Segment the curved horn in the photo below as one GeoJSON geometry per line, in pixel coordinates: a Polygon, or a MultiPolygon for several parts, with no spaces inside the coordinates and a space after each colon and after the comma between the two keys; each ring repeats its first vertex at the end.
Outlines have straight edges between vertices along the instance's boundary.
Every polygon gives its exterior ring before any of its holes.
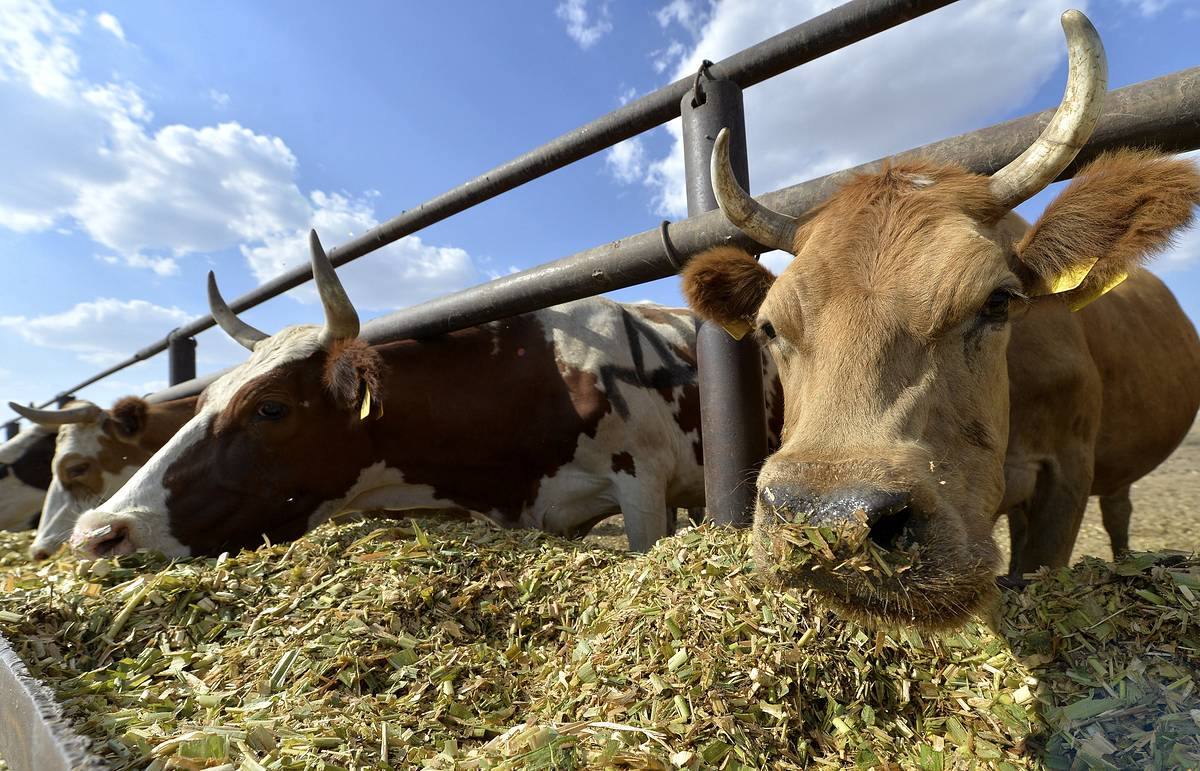
{"type": "Polygon", "coordinates": [[[223,299],[218,289],[214,273],[210,271],[208,275],[208,298],[210,311],[214,319],[223,331],[244,347],[252,351],[257,343],[270,336],[253,327],[240,319],[232,310],[223,299]]]}
{"type": "Polygon", "coordinates": [[[1107,62],[1102,42],[1096,29],[1084,14],[1077,10],[1067,10],[1060,19],[1067,39],[1069,69],[1067,86],[1060,106],[1039,138],[1016,159],[991,176],[990,187],[995,198],[1008,210],[1027,200],[1055,180],[1072,161],[1089,138],[1098,120],[1107,86],[1107,62]]]}
{"type": "Polygon", "coordinates": [[[715,141],[710,170],[714,193],[721,210],[729,221],[757,242],[765,246],[790,252],[794,249],[795,232],[800,220],[772,210],[759,203],[744,190],[734,176],[729,155],[729,130],[722,128],[715,141]]]}
{"type": "Polygon", "coordinates": [[[103,412],[101,408],[91,403],[85,403],[77,406],[59,410],[46,410],[23,406],[14,402],[8,402],[10,409],[30,421],[46,427],[53,427],[67,424],[93,422],[99,419],[103,412]]]}
{"type": "Polygon", "coordinates": [[[358,316],[314,230],[310,231],[311,260],[314,277],[324,310],[326,319],[320,338],[323,345],[327,346],[335,341],[357,338],[360,328],[358,316]]]}

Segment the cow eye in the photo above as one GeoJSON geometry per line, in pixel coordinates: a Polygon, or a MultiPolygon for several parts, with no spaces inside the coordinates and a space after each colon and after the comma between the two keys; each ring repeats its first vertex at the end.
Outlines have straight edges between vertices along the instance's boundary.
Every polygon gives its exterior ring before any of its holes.
{"type": "Polygon", "coordinates": [[[769,340],[775,339],[777,334],[775,329],[769,321],[763,323],[760,328],[764,336],[769,340]]]}
{"type": "Polygon", "coordinates": [[[287,405],[277,401],[269,400],[260,403],[256,411],[256,419],[268,421],[277,421],[284,417],[287,413],[287,405]]]}
{"type": "Polygon", "coordinates": [[[1008,320],[1011,302],[1014,298],[1014,293],[1008,289],[999,289],[992,293],[982,307],[979,313],[980,320],[986,323],[1002,323],[1008,320]]]}
{"type": "Polygon", "coordinates": [[[67,476],[70,478],[77,478],[86,474],[91,466],[88,462],[75,464],[66,469],[67,476]]]}

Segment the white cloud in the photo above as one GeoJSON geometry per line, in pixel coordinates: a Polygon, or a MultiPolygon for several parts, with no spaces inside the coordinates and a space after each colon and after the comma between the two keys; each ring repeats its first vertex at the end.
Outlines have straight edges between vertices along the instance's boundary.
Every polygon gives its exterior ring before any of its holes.
{"type": "Polygon", "coordinates": [[[117,18],[109,12],[101,12],[95,17],[98,25],[102,28],[109,32],[123,42],[127,39],[122,26],[117,18]]]}
{"type": "Polygon", "coordinates": [[[666,49],[661,49],[651,52],[650,56],[655,72],[660,74],[670,67],[675,67],[677,63],[683,56],[686,50],[682,43],[673,39],[666,49]]]}
{"type": "Polygon", "coordinates": [[[79,76],[79,60],[71,45],[82,29],[76,17],[60,13],[43,0],[19,0],[6,9],[6,24],[0,27],[0,113],[5,114],[6,140],[0,146],[0,225],[19,231],[45,230],[71,218],[90,236],[134,265],[162,266],[164,257],[224,248],[293,226],[307,218],[308,206],[294,181],[296,159],[281,139],[258,134],[233,122],[199,128],[176,124],[150,131],[151,114],[135,85],[117,81],[93,83],[79,76]]]}
{"type": "Polygon", "coordinates": [[[37,346],[73,352],[80,360],[97,365],[108,365],[125,358],[154,339],[162,337],[191,318],[190,314],[176,307],[164,307],[142,300],[123,301],[109,298],[100,298],[94,301],[80,303],[63,312],[33,317],[7,316],[0,317],[0,327],[18,335],[26,341],[37,346]]]}
{"type": "MultiPolygon", "coordinates": [[[[7,133],[0,152],[0,226],[23,232],[73,226],[104,247],[98,259],[169,276],[177,272],[182,257],[239,247],[260,277],[277,275],[277,265],[305,260],[306,248],[291,248],[313,224],[333,243],[378,223],[368,192],[363,198],[302,192],[296,183],[298,160],[281,138],[258,133],[233,121],[199,127],[175,124],[152,129],[153,116],[135,85],[117,80],[94,84],[81,76],[74,40],[83,33],[82,16],[60,13],[46,0],[10,0],[0,30],[0,110],[7,133]]],[[[406,239],[383,254],[346,271],[361,283],[364,307],[392,307],[460,287],[478,278],[472,259],[461,249],[424,246],[419,239],[406,239]]],[[[228,106],[229,96],[212,88],[207,96],[218,107],[228,106]]],[[[114,34],[121,27],[101,13],[96,21],[114,34]]],[[[153,337],[143,333],[140,344],[153,337]]]]}
{"type": "Polygon", "coordinates": [[[228,107],[230,102],[230,95],[211,87],[208,92],[208,96],[214,107],[218,109],[224,109],[228,107]]]}
{"type": "Polygon", "coordinates": [[[1174,0],[1120,0],[1123,6],[1135,8],[1140,14],[1146,17],[1153,17],[1170,5],[1174,0]]]}
{"type": "Polygon", "coordinates": [[[605,155],[606,166],[612,175],[619,181],[626,184],[634,182],[644,177],[646,160],[646,153],[643,141],[638,137],[634,137],[616,144],[607,151],[605,155]]]}
{"type": "Polygon", "coordinates": [[[167,257],[150,257],[135,253],[128,255],[97,255],[97,259],[108,264],[124,264],[130,267],[149,269],[157,275],[163,277],[174,275],[180,271],[177,260],[167,257]]]}
{"type": "MultiPolygon", "coordinates": [[[[1052,75],[1065,56],[1058,0],[981,0],[971,3],[955,4],[790,71],[744,92],[752,190],[767,191],[984,125],[1025,101],[1052,75]]],[[[716,61],[834,7],[838,0],[776,0],[752,4],[723,0],[715,4],[694,45],[679,60],[670,80],[692,75],[704,57],[716,61]]],[[[686,213],[682,145],[678,120],[667,126],[673,140],[669,153],[648,160],[642,180],[653,192],[657,213],[673,217],[686,213]]],[[[664,11],[668,19],[678,18],[676,10],[664,11]]]]}
{"type": "Polygon", "coordinates": [[[699,9],[698,3],[691,0],[673,0],[655,12],[655,16],[660,26],[666,28],[673,23],[678,24],[691,33],[697,34],[709,18],[709,8],[699,9]]]}
{"type": "Polygon", "coordinates": [[[608,3],[603,2],[594,16],[588,11],[587,0],[563,0],[556,8],[556,15],[565,22],[568,35],[583,49],[587,50],[613,29],[608,3]]]}
{"type": "MultiPolygon", "coordinates": [[[[359,310],[389,310],[414,304],[478,282],[482,276],[466,251],[458,248],[427,245],[418,236],[408,236],[368,256],[339,268],[338,272],[352,301],[359,310]]],[[[315,191],[311,196],[311,227],[316,229],[327,249],[351,239],[378,224],[373,208],[366,199],[315,191]]],[[[241,248],[253,273],[261,283],[309,260],[308,230],[307,226],[265,239],[263,245],[241,248]]],[[[295,290],[290,294],[304,302],[316,302],[315,290],[309,286],[295,290]]]]}

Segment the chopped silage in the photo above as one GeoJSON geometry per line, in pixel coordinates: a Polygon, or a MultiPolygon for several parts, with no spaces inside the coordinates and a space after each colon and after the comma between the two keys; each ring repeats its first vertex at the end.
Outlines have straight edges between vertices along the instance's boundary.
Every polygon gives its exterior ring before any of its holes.
{"type": "MultiPolygon", "coordinates": [[[[1095,560],[1043,576],[1022,594],[1005,594],[998,637],[977,623],[950,634],[866,630],[793,593],[765,590],[752,568],[750,534],[705,527],[665,540],[646,556],[626,555],[529,531],[501,531],[473,523],[368,521],[321,528],[297,542],[221,558],[173,563],[139,555],[85,564],[64,557],[41,567],[0,559],[0,628],[38,677],[50,684],[81,732],[95,739],[94,749],[119,768],[198,768],[228,764],[245,768],[708,768],[873,767],[887,768],[1032,767],[1185,768],[1200,765],[1199,632],[1200,559],[1178,555],[1141,555],[1114,567],[1095,560]]],[[[27,536],[0,536],[0,552],[28,547],[27,536]]]]}

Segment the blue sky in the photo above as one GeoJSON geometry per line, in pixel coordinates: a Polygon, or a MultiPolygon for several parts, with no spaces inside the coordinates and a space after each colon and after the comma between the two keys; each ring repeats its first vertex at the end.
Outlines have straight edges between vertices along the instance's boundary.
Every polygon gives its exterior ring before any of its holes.
{"type": "MultiPolygon", "coordinates": [[[[329,247],[679,76],[705,58],[719,59],[836,5],[824,0],[757,2],[549,0],[543,3],[49,2],[45,0],[0,0],[0,258],[5,278],[0,306],[0,397],[39,402],[205,312],[203,277],[211,268],[232,297],[306,258],[302,235],[314,224],[329,247]]],[[[761,192],[1057,103],[1065,77],[1064,45],[1057,19],[1063,0],[964,0],[950,7],[746,91],[752,188],[761,192]]],[[[365,318],[652,227],[684,212],[677,126],[663,127],[460,215],[342,270],[350,293],[365,318]]],[[[1096,0],[1082,4],[1106,40],[1113,88],[1196,65],[1200,15],[1191,0],[1096,0]]],[[[1194,231],[1156,265],[1194,319],[1200,319],[1200,236],[1194,231]]],[[[80,393],[101,403],[165,386],[166,361],[160,356],[80,393]]],[[[309,290],[299,290],[246,315],[266,330],[320,319],[309,290]]],[[[235,363],[242,351],[215,332],[200,336],[201,372],[235,363]]],[[[675,279],[616,293],[619,299],[680,303],[675,279]]],[[[1020,209],[1033,218],[1051,195],[1043,194],[1020,209]]]]}

